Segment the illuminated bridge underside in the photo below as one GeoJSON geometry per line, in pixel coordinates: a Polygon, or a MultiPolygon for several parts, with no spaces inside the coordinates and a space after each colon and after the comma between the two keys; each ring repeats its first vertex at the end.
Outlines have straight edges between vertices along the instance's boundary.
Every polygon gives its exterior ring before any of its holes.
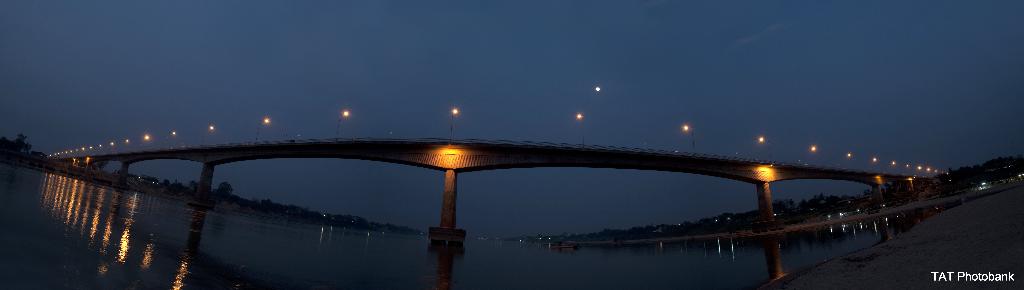
{"type": "Polygon", "coordinates": [[[821,179],[844,180],[873,185],[910,177],[897,175],[780,163],[768,161],[695,154],[621,148],[560,144],[475,141],[449,141],[432,140],[319,140],[299,142],[253,143],[171,149],[90,156],[92,162],[117,161],[129,164],[146,160],[169,159],[187,160],[214,165],[250,160],[288,158],[331,158],[369,160],[409,165],[438,170],[452,169],[459,173],[486,170],[545,167],[573,167],[651,170],[688,173],[712,176],[753,183],[798,179],[821,179]]]}
{"type": "Polygon", "coordinates": [[[760,219],[754,229],[769,229],[776,225],[772,208],[770,182],[797,179],[824,179],[852,181],[869,185],[877,202],[882,202],[881,185],[887,182],[904,182],[912,185],[911,176],[895,175],[719,156],[629,148],[546,143],[473,140],[450,141],[441,139],[396,140],[392,139],[360,139],[348,140],[333,139],[293,141],[266,143],[246,143],[94,155],[87,158],[86,164],[107,161],[121,161],[121,182],[126,181],[129,164],[148,160],[171,159],[195,161],[203,164],[196,193],[196,200],[208,201],[214,168],[218,165],[250,160],[286,158],[332,158],[368,160],[408,165],[445,171],[440,226],[430,228],[430,239],[435,243],[462,244],[466,231],[456,228],[457,174],[467,172],[515,168],[564,167],[608,168],[681,172],[719,177],[755,184],[760,219]]]}

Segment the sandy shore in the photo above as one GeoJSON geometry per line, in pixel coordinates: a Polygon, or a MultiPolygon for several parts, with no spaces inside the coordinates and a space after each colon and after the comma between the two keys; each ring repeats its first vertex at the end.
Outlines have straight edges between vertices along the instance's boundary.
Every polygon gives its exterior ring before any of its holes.
{"type": "Polygon", "coordinates": [[[768,287],[787,289],[928,289],[939,288],[958,289],[969,288],[1024,289],[1024,282],[933,282],[933,272],[1003,273],[1011,272],[1016,274],[1015,280],[1024,279],[1024,185],[950,209],[917,225],[908,232],[882,244],[825,262],[806,271],[783,279],[789,281],[768,287]]]}

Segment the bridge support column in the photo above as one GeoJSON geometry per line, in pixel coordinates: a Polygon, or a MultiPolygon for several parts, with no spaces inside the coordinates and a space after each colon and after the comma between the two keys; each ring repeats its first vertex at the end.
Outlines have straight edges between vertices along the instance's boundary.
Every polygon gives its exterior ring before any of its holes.
{"type": "Polygon", "coordinates": [[[760,232],[770,230],[776,228],[778,225],[774,218],[774,213],[772,207],[772,202],[770,186],[769,182],[761,182],[756,184],[756,190],[758,202],[759,218],[753,225],[753,230],[756,232],[760,232]]]}
{"type": "Polygon", "coordinates": [[[457,173],[452,169],[447,169],[445,175],[444,188],[440,223],[439,227],[433,227],[429,228],[429,238],[432,244],[445,244],[453,246],[461,246],[465,238],[465,231],[461,229],[456,229],[456,210],[457,188],[457,173]]]}
{"type": "Polygon", "coordinates": [[[877,204],[881,206],[882,205],[884,205],[884,199],[883,194],[880,189],[880,185],[878,184],[872,184],[871,187],[871,191],[872,197],[877,204]]]}
{"type": "Polygon", "coordinates": [[[126,162],[122,162],[118,177],[118,185],[127,187],[128,174],[128,170],[130,165],[131,164],[126,162]]]}
{"type": "Polygon", "coordinates": [[[196,193],[194,197],[194,202],[190,204],[195,206],[206,207],[212,207],[213,205],[210,195],[212,184],[212,180],[214,169],[214,165],[209,163],[204,163],[200,177],[197,186],[196,193]]]}

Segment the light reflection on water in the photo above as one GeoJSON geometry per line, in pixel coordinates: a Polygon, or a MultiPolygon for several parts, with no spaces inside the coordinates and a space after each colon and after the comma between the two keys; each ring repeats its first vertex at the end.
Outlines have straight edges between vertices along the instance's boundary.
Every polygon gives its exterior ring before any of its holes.
{"type": "MultiPolygon", "coordinates": [[[[174,215],[176,210],[166,210],[182,206],[178,202],[153,199],[145,200],[146,196],[138,193],[127,193],[103,187],[92,186],[81,181],[58,175],[44,174],[41,181],[39,207],[54,220],[63,222],[62,236],[71,241],[81,241],[83,247],[71,251],[89,250],[96,253],[95,273],[99,277],[106,277],[116,270],[120,279],[128,277],[143,279],[139,274],[148,270],[160,261],[167,263],[166,257],[161,257],[157,251],[158,245],[156,238],[162,233],[146,228],[141,236],[136,228],[141,207],[144,203],[149,206],[156,205],[164,209],[157,213],[174,215]],[[143,245],[140,250],[136,248],[139,243],[143,245]],[[112,245],[116,233],[117,241],[112,245]]],[[[205,210],[190,210],[192,221],[187,225],[188,236],[184,247],[177,259],[177,270],[173,272],[173,278],[167,279],[167,287],[156,287],[156,280],[116,281],[99,285],[147,285],[147,287],[180,289],[184,286],[190,264],[197,252],[205,216],[205,210]]],[[[174,218],[149,216],[146,225],[154,225],[153,221],[168,221],[174,225],[174,218]]],[[[85,267],[86,265],[74,263],[68,267],[85,267]]],[[[88,285],[74,285],[77,281],[72,281],[68,286],[90,286],[88,285]]],[[[93,285],[97,288],[106,288],[105,286],[93,285]]]]}
{"type": "Polygon", "coordinates": [[[192,213],[191,218],[186,246],[183,250],[180,255],[179,265],[174,278],[172,289],[177,290],[183,288],[185,279],[189,272],[189,266],[198,251],[203,227],[205,223],[205,218],[207,213],[205,209],[194,209],[192,213]]]}
{"type": "MultiPolygon", "coordinates": [[[[254,218],[191,207],[180,201],[100,187],[58,175],[43,174],[38,184],[32,182],[33,171],[19,170],[13,184],[0,184],[0,195],[8,200],[0,210],[0,228],[19,230],[0,235],[0,255],[11,254],[15,259],[3,262],[29,264],[41,274],[4,279],[12,284],[37,285],[48,269],[57,272],[73,269],[72,274],[48,288],[153,288],[188,289],[215,288],[432,288],[437,289],[522,288],[747,288],[810,265],[886,240],[917,222],[928,212],[833,226],[811,231],[766,237],[685,241],[679,244],[658,244],[612,248],[584,248],[574,251],[550,251],[540,244],[505,241],[468,240],[465,248],[432,247],[424,238],[254,218]],[[42,256],[66,257],[55,259],[17,259],[13,240],[52,232],[60,238],[37,240],[42,256]],[[38,225],[26,229],[22,224],[38,225]]],[[[0,164],[0,172],[12,170],[0,164]]]]}
{"type": "Polygon", "coordinates": [[[136,193],[132,194],[129,202],[128,213],[124,220],[123,229],[120,240],[118,253],[116,261],[119,263],[125,263],[130,245],[131,230],[134,222],[134,217],[139,195],[136,193]]]}

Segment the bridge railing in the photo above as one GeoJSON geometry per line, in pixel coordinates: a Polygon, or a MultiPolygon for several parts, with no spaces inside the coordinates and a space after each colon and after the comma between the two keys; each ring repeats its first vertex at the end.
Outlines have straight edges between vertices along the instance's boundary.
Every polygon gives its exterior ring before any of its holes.
{"type": "MultiPolygon", "coordinates": [[[[521,141],[497,139],[464,139],[426,138],[401,139],[395,138],[328,138],[326,139],[293,139],[268,141],[236,142],[194,146],[158,147],[145,148],[138,150],[115,152],[104,154],[94,154],[90,156],[108,156],[162,153],[175,151],[221,149],[244,146],[268,146],[321,144],[325,145],[346,143],[355,144],[362,143],[423,144],[491,145],[502,146],[513,146],[523,148],[554,149],[597,152],[608,152],[659,155],[670,157],[684,157],[714,161],[723,161],[740,162],[830,171],[837,171],[860,174],[878,174],[874,172],[799,163],[764,160],[753,158],[671,150],[603,145],[589,145],[540,141],[521,141]]],[[[79,157],[88,156],[79,153],[79,157]]]]}

